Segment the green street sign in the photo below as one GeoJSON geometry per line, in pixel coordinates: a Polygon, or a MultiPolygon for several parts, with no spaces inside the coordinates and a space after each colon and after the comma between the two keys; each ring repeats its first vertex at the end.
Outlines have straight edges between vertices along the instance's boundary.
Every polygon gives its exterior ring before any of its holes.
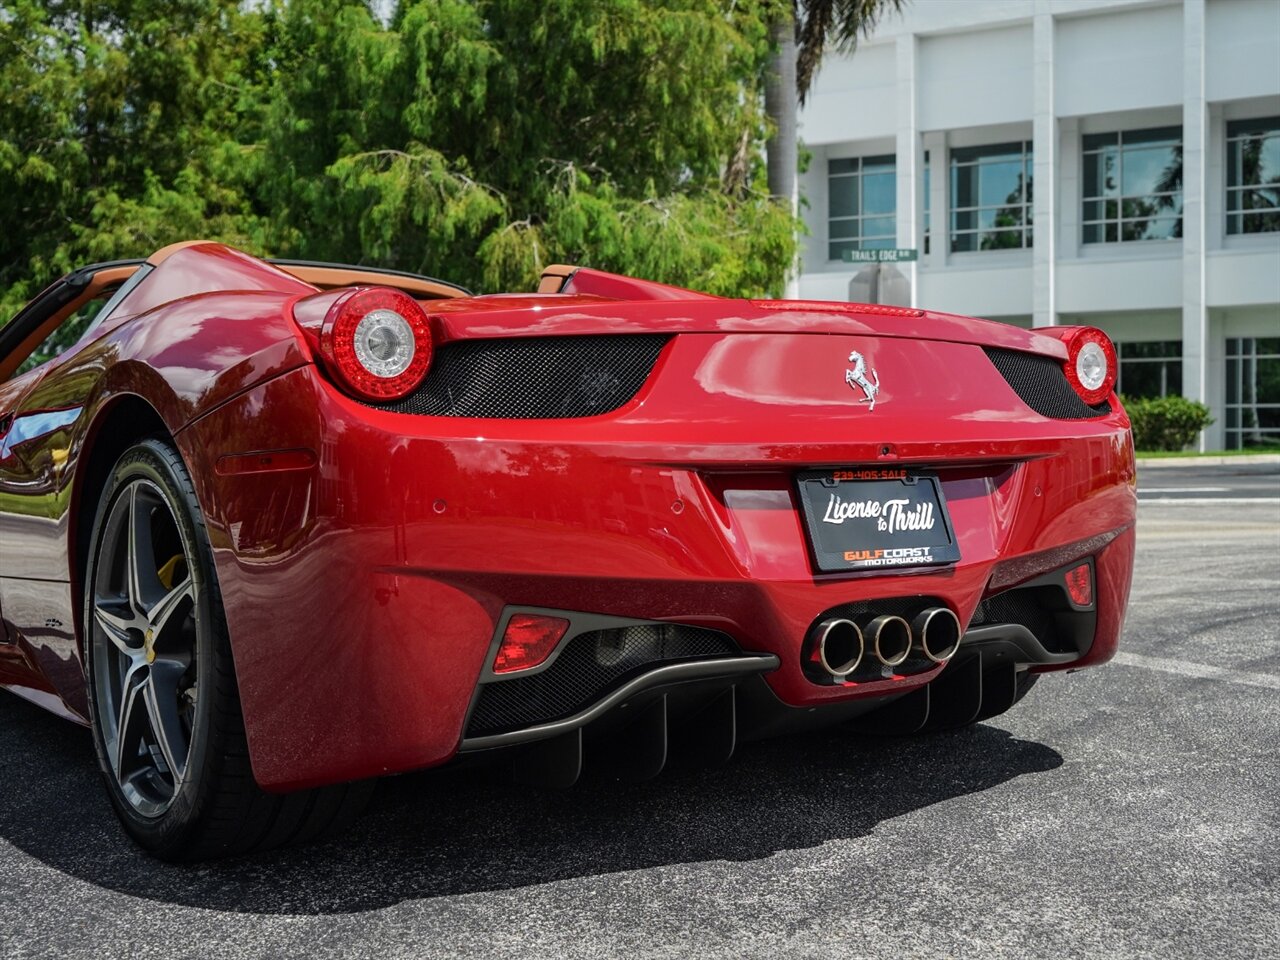
{"type": "Polygon", "coordinates": [[[891,263],[917,261],[918,257],[918,250],[913,248],[850,250],[844,251],[842,256],[843,262],[862,263],[891,263]]]}

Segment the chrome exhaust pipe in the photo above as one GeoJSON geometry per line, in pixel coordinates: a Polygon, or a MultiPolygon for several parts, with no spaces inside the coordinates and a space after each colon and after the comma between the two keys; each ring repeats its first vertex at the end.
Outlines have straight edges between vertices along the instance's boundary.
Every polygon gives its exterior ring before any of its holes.
{"type": "Polygon", "coordinates": [[[881,615],[868,620],[861,625],[865,641],[881,664],[892,668],[904,662],[909,655],[912,647],[912,631],[907,621],[901,617],[888,615],[881,615]]]}
{"type": "Polygon", "coordinates": [[[853,621],[841,618],[833,618],[821,622],[814,630],[814,648],[823,669],[834,678],[842,680],[857,668],[864,654],[864,640],[862,632],[853,621]]]}
{"type": "Polygon", "coordinates": [[[954,612],[944,606],[924,609],[913,619],[911,629],[914,639],[913,649],[928,660],[940,664],[945,663],[954,656],[959,647],[963,631],[960,623],[954,612]]]}

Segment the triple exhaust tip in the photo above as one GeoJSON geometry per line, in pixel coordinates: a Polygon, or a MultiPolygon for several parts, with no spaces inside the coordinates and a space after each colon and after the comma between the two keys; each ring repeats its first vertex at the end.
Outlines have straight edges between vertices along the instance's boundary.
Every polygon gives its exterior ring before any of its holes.
{"type": "Polygon", "coordinates": [[[912,649],[912,628],[905,619],[897,616],[880,615],[866,621],[863,627],[864,636],[880,663],[890,667],[898,666],[908,658],[912,649]]]}
{"type": "Polygon", "coordinates": [[[863,633],[853,621],[841,618],[825,620],[816,627],[816,649],[821,666],[833,677],[842,679],[855,670],[861,662],[865,649],[863,633]]]}
{"type": "Polygon", "coordinates": [[[958,650],[963,630],[955,614],[947,607],[932,607],[920,611],[910,622],[899,616],[889,615],[861,618],[859,622],[844,618],[833,618],[822,621],[814,630],[814,649],[821,667],[832,677],[842,680],[857,669],[868,649],[883,666],[895,668],[914,654],[938,665],[947,662],[958,650]]]}
{"type": "Polygon", "coordinates": [[[955,613],[945,606],[924,609],[912,620],[911,631],[915,639],[915,648],[926,658],[935,663],[945,663],[954,656],[959,647],[963,632],[962,627],[955,613]]]}

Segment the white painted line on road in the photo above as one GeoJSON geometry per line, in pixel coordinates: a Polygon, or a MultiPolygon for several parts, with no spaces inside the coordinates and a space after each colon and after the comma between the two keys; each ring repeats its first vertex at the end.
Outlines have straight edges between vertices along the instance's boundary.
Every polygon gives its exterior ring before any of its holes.
{"type": "Polygon", "coordinates": [[[1139,495],[1138,502],[1143,503],[1172,504],[1230,504],[1234,505],[1259,504],[1280,505],[1280,497],[1247,497],[1231,498],[1227,497],[1209,498],[1157,497],[1146,497],[1139,495]]]}
{"type": "Polygon", "coordinates": [[[1233,670],[1214,666],[1145,656],[1124,651],[1118,651],[1114,657],[1114,662],[1193,678],[1221,680],[1280,691],[1280,676],[1233,670]]]}
{"type": "Polygon", "coordinates": [[[1162,488],[1158,487],[1147,490],[1140,490],[1140,493],[1145,492],[1165,494],[1170,493],[1204,493],[1227,492],[1229,488],[1220,486],[1209,486],[1205,487],[1174,487],[1162,488]]]}
{"type": "Polygon", "coordinates": [[[1139,493],[1226,493],[1230,489],[1225,486],[1155,486],[1146,490],[1139,490],[1139,493]]]}

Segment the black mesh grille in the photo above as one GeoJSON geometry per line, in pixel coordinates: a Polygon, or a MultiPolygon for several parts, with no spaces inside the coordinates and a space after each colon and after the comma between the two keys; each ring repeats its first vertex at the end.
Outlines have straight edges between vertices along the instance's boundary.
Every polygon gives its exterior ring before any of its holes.
{"type": "Polygon", "coordinates": [[[682,661],[711,659],[736,655],[739,649],[728,636],[715,631],[672,625],[647,625],[580,634],[571,640],[550,667],[531,676],[492,681],[482,686],[466,734],[472,737],[504,732],[573,716],[630,679],[658,666],[682,661]]]}
{"type": "Polygon", "coordinates": [[[591,416],[614,411],[634,397],[649,376],[668,335],[644,334],[640,335],[600,335],[479,340],[448,343],[439,348],[426,379],[418,390],[399,402],[371,405],[387,411],[436,416],[523,419],[560,419],[591,416]]]}
{"type": "Polygon", "coordinates": [[[1027,628],[1048,651],[1055,652],[1067,652],[1073,648],[1060,642],[1054,614],[1044,603],[1044,590],[1036,588],[1027,588],[1007,591],[982,601],[977,609],[971,622],[971,626],[981,626],[993,624],[1019,624],[1027,628]]]}
{"type": "Polygon", "coordinates": [[[1111,409],[1107,400],[1096,406],[1088,406],[1069,384],[1060,362],[1048,357],[1017,351],[994,348],[984,348],[987,355],[1010,386],[1027,405],[1043,416],[1058,419],[1087,419],[1111,413],[1111,409]]]}
{"type": "Polygon", "coordinates": [[[909,620],[916,613],[928,607],[947,606],[940,598],[917,596],[915,597],[893,598],[868,601],[855,601],[835,607],[825,612],[815,619],[814,625],[829,618],[842,618],[856,620],[861,615],[889,615],[902,617],[909,620]]]}

